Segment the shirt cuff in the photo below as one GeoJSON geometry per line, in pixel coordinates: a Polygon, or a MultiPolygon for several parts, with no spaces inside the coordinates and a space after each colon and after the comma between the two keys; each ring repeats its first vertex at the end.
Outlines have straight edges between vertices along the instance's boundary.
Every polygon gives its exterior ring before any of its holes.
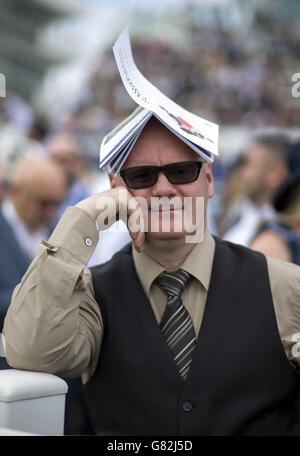
{"type": "Polygon", "coordinates": [[[77,257],[82,263],[87,264],[95,249],[99,238],[99,234],[97,229],[95,220],[85,211],[79,207],[71,206],[66,209],[66,210],[49,239],[48,244],[52,247],[61,247],[77,257]]]}

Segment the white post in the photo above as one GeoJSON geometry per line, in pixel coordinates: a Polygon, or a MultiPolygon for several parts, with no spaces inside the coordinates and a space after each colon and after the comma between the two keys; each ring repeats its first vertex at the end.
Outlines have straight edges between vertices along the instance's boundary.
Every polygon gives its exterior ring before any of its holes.
{"type": "Polygon", "coordinates": [[[65,396],[67,392],[68,387],[66,382],[60,378],[52,374],[19,370],[15,369],[0,370],[0,428],[8,428],[8,429],[41,435],[63,435],[64,429],[65,396]]]}

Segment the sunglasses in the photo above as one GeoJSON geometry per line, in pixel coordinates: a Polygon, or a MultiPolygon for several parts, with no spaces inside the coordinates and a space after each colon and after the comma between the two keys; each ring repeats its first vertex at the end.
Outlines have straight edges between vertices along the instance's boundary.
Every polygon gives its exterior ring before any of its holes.
{"type": "Polygon", "coordinates": [[[140,189],[152,187],[157,181],[159,173],[162,171],[170,183],[176,185],[188,184],[197,180],[203,164],[201,161],[186,161],[182,162],[171,163],[163,166],[140,166],[128,168],[121,170],[120,174],[128,187],[134,189],[140,189]]]}

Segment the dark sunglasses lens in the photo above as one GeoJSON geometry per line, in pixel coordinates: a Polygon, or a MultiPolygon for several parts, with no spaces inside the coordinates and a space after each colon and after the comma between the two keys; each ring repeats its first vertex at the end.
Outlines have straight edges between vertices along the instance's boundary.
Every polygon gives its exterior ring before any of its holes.
{"type": "Polygon", "coordinates": [[[125,170],[123,177],[128,187],[134,188],[136,189],[141,188],[145,188],[154,185],[156,178],[156,170],[152,168],[148,167],[136,167],[138,168],[133,168],[125,170]]]}
{"type": "Polygon", "coordinates": [[[189,183],[194,181],[198,178],[199,174],[202,164],[201,162],[195,162],[193,163],[183,163],[179,164],[169,165],[166,171],[167,176],[171,183],[176,184],[182,184],[189,183]]]}

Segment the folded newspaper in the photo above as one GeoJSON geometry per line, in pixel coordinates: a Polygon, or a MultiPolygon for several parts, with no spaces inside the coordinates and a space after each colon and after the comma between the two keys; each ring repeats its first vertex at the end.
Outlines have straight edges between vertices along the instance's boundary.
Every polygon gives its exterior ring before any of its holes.
{"type": "Polygon", "coordinates": [[[218,155],[218,137],[219,129],[218,125],[189,112],[174,102],[162,93],[142,75],[135,64],[132,53],[128,29],[127,26],[120,35],[113,47],[114,55],[121,78],[126,90],[133,100],[139,105],[131,115],[104,137],[100,147],[100,168],[118,174],[143,129],[150,118],[154,116],[183,141],[206,160],[210,162],[214,162],[214,157],[218,155]]]}

